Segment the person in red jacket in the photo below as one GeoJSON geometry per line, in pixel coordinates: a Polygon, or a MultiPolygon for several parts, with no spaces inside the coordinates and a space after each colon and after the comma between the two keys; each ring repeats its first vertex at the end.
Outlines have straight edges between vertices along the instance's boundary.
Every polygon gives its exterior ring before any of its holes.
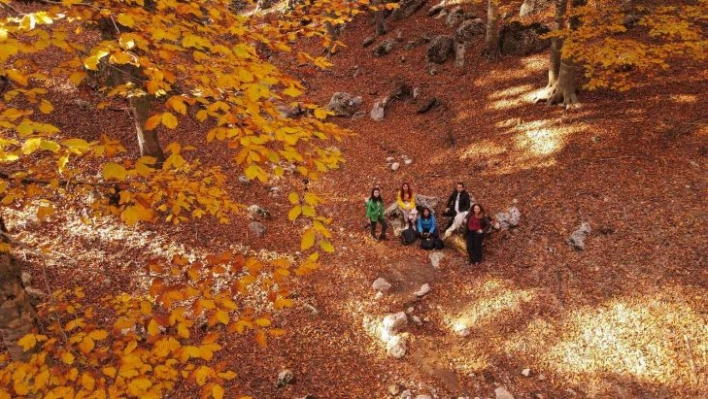
{"type": "Polygon", "coordinates": [[[469,258],[469,264],[479,265],[483,258],[482,251],[482,245],[486,229],[490,224],[490,220],[486,215],[482,206],[478,204],[474,204],[467,216],[465,223],[466,245],[469,258]]]}

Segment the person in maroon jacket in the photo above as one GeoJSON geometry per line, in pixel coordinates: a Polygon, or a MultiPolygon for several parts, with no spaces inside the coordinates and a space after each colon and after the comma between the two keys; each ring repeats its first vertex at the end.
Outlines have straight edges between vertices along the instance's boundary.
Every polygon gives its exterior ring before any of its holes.
{"type": "Polygon", "coordinates": [[[465,228],[467,252],[469,257],[469,264],[479,265],[483,258],[482,251],[482,244],[485,232],[490,223],[489,219],[486,215],[482,206],[478,204],[474,204],[467,216],[465,223],[465,228]]]}

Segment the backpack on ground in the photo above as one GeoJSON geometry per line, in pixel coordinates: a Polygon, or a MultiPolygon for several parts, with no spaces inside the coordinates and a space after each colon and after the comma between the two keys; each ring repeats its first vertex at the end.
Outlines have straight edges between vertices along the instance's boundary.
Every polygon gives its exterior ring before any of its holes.
{"type": "Polygon", "coordinates": [[[420,247],[425,250],[431,250],[435,249],[436,245],[436,238],[434,237],[429,237],[425,238],[422,238],[421,241],[420,247]]]}
{"type": "Polygon", "coordinates": [[[435,240],[435,249],[436,249],[440,250],[444,248],[444,246],[445,246],[443,241],[440,237],[436,237],[435,240]]]}
{"type": "Polygon", "coordinates": [[[401,232],[400,236],[401,244],[406,246],[411,244],[415,241],[416,237],[416,233],[414,229],[410,228],[407,228],[401,232]]]}

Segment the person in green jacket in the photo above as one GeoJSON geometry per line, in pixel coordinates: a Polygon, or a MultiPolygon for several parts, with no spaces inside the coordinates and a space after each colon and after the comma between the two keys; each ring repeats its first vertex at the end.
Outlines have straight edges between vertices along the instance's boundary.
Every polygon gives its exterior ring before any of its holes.
{"type": "Polygon", "coordinates": [[[377,239],[376,232],[376,225],[380,222],[382,230],[378,240],[386,240],[386,233],[387,225],[384,216],[384,204],[379,187],[373,187],[370,198],[366,202],[366,216],[367,220],[370,224],[371,230],[371,234],[374,239],[377,239]]]}

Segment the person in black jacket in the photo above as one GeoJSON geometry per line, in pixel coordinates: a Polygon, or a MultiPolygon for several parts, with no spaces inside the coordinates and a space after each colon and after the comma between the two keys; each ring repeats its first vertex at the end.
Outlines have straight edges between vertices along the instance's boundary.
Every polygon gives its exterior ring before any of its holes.
{"type": "Polygon", "coordinates": [[[450,218],[450,219],[445,229],[445,237],[449,236],[454,231],[462,225],[471,205],[471,201],[469,193],[466,191],[462,182],[458,182],[455,189],[448,199],[445,210],[442,215],[450,218]]]}

